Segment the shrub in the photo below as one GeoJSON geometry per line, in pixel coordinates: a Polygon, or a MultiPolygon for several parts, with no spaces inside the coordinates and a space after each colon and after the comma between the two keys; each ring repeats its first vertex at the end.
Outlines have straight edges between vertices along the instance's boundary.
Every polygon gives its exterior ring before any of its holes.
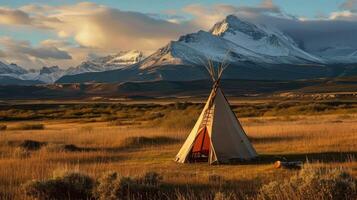
{"type": "Polygon", "coordinates": [[[7,141],[6,144],[10,146],[20,148],[27,151],[36,150],[38,150],[43,146],[47,144],[46,142],[41,142],[33,140],[21,140],[19,141],[7,141]]]}
{"type": "Polygon", "coordinates": [[[45,149],[46,151],[51,152],[70,152],[81,151],[81,148],[77,147],[76,145],[70,144],[50,144],[45,147],[45,149]]]}
{"type": "Polygon", "coordinates": [[[102,200],[132,199],[157,199],[158,197],[159,187],[161,179],[162,179],[160,175],[154,172],[147,172],[144,176],[137,179],[133,179],[129,177],[124,177],[119,175],[115,172],[108,172],[98,179],[96,189],[95,187],[94,194],[95,198],[102,200]]]}
{"type": "Polygon", "coordinates": [[[42,130],[46,127],[42,124],[21,124],[16,127],[14,128],[17,130],[42,130]]]}
{"type": "Polygon", "coordinates": [[[92,191],[94,184],[94,182],[89,176],[78,173],[68,172],[60,176],[54,177],[50,179],[42,181],[37,180],[33,180],[28,182],[23,185],[23,187],[25,194],[33,198],[36,198],[42,200],[53,199],[51,200],[74,199],[82,200],[92,199],[92,191]]]}
{"type": "Polygon", "coordinates": [[[161,177],[158,173],[154,172],[148,172],[142,177],[141,182],[142,184],[152,186],[159,186],[161,184],[162,176],[161,177]]]}
{"type": "Polygon", "coordinates": [[[25,140],[23,141],[19,144],[19,148],[20,147],[26,150],[36,150],[40,149],[43,145],[47,145],[46,144],[45,142],[41,142],[33,140],[25,140]]]}
{"type": "Polygon", "coordinates": [[[3,124],[0,124],[0,131],[3,131],[7,129],[7,125],[3,124]]]}
{"type": "Polygon", "coordinates": [[[341,169],[331,169],[321,168],[315,169],[311,167],[304,167],[299,174],[292,176],[289,180],[279,181],[274,181],[262,187],[258,195],[258,199],[269,200],[291,199],[322,200],[339,200],[352,199],[357,196],[356,179],[351,175],[347,172],[341,169]]]}
{"type": "Polygon", "coordinates": [[[107,200],[126,199],[127,196],[128,198],[128,193],[129,189],[134,183],[134,182],[131,178],[127,177],[122,177],[115,172],[108,172],[98,179],[97,187],[96,188],[94,192],[94,195],[97,199],[102,200],[107,200]]]}

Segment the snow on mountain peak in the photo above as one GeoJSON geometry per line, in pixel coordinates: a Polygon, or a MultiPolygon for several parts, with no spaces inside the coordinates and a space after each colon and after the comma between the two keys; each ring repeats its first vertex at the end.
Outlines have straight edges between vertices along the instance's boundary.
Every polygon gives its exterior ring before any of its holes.
{"type": "Polygon", "coordinates": [[[15,74],[17,75],[27,73],[27,72],[28,71],[23,68],[13,63],[12,63],[8,65],[0,61],[0,74],[15,74]]]}
{"type": "Polygon", "coordinates": [[[188,64],[202,64],[202,60],[209,59],[219,62],[225,59],[229,62],[242,62],[249,61],[257,63],[284,64],[309,63],[322,63],[323,61],[305,52],[299,48],[293,40],[281,32],[272,28],[268,28],[262,25],[258,25],[244,21],[233,15],[229,15],[223,20],[215,24],[209,32],[203,31],[202,30],[195,33],[187,34],[182,36],[176,41],[172,41],[168,44],[154,53],[143,61],[139,63],[141,69],[147,69],[158,66],[188,64]],[[230,55],[226,55],[228,51],[230,55]]]}
{"type": "Polygon", "coordinates": [[[165,46],[159,49],[151,55],[145,59],[141,62],[140,63],[140,69],[144,69],[160,65],[171,64],[182,64],[184,60],[174,55],[178,52],[176,52],[177,47],[175,46],[179,45],[175,42],[171,41],[170,43],[165,46]]]}
{"type": "Polygon", "coordinates": [[[144,56],[142,52],[137,50],[130,50],[132,51],[122,52],[114,56],[114,58],[109,61],[108,62],[108,63],[115,64],[123,65],[134,64],[140,61],[144,58],[144,56]]]}
{"type": "Polygon", "coordinates": [[[134,64],[140,61],[144,58],[144,56],[142,52],[135,50],[131,50],[133,51],[123,51],[118,53],[118,54],[101,57],[97,58],[87,61],[83,62],[79,65],[76,67],[69,68],[66,73],[66,75],[72,75],[89,72],[98,72],[119,69],[121,69],[133,64],[134,64]]]}
{"type": "Polygon", "coordinates": [[[241,32],[251,37],[252,39],[257,40],[262,39],[260,38],[264,37],[268,35],[263,31],[256,25],[249,22],[243,21],[234,15],[228,15],[223,21],[216,23],[210,31],[213,35],[222,36],[223,36],[227,33],[235,34],[237,30],[238,31],[241,32]]]}
{"type": "Polygon", "coordinates": [[[267,27],[263,25],[253,23],[244,21],[233,15],[228,15],[225,19],[220,22],[216,23],[210,31],[214,35],[221,37],[234,43],[242,47],[253,51],[264,56],[275,57],[272,59],[277,61],[276,62],[284,63],[299,62],[310,62],[323,63],[322,60],[300,49],[296,43],[288,36],[273,27],[267,27]]]}

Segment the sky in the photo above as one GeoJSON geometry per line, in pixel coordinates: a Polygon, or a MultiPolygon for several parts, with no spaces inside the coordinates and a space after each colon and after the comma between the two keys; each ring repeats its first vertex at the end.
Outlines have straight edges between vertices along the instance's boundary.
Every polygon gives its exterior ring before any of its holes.
{"type": "MultiPolygon", "coordinates": [[[[306,40],[311,46],[306,48],[318,48],[320,44],[316,44],[316,37],[328,40],[333,36],[346,36],[343,38],[355,38],[353,33],[357,33],[357,0],[219,0],[119,0],[73,1],[67,0],[39,0],[35,1],[27,0],[0,0],[0,61],[7,63],[15,63],[25,68],[38,68],[55,65],[65,68],[77,65],[81,62],[90,58],[134,49],[143,51],[147,55],[161,47],[171,40],[176,40],[180,35],[203,30],[207,30],[230,13],[245,19],[259,23],[272,25],[289,33],[296,38],[306,40]],[[317,36],[317,32],[322,33],[317,36]]],[[[351,40],[336,40],[340,45],[344,42],[351,44],[351,40]]]]}

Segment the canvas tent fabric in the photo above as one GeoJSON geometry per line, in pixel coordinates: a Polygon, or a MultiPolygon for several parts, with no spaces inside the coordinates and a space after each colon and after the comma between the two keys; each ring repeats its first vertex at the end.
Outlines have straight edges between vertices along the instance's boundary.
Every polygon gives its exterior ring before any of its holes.
{"type": "Polygon", "coordinates": [[[249,160],[257,157],[257,153],[248,139],[240,123],[231,109],[227,100],[224,94],[220,88],[217,80],[214,85],[211,93],[196,123],[177,155],[175,160],[180,163],[184,163],[206,161],[210,164],[215,164],[228,163],[239,160],[249,160]]]}

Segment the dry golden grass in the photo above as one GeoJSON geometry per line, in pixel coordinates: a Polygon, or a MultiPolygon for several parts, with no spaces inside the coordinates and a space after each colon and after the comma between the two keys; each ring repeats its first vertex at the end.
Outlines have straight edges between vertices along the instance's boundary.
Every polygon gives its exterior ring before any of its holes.
{"type": "Polygon", "coordinates": [[[278,117],[245,118],[240,119],[257,152],[264,158],[261,162],[242,165],[231,165],[209,166],[205,163],[184,165],[175,163],[173,159],[190,130],[186,129],[170,129],[127,126],[116,126],[109,122],[98,122],[84,123],[79,120],[53,120],[25,123],[39,123],[44,124],[45,130],[13,130],[12,127],[16,127],[23,122],[7,122],[8,130],[0,132],[0,199],[26,199],[20,186],[27,181],[33,179],[47,179],[56,170],[69,170],[80,171],[96,178],[106,171],[112,170],[128,176],[139,176],[148,171],[155,171],[162,175],[164,182],[174,185],[209,185],[212,176],[219,176],[235,182],[242,190],[248,193],[256,192],[259,185],[277,179],[281,179],[296,173],[295,171],[273,169],[272,163],[277,159],[286,158],[290,160],[309,160],[313,165],[336,166],[344,166],[350,168],[353,175],[357,177],[357,163],[355,157],[357,153],[357,115],[353,114],[346,115],[328,115],[310,116],[278,117]],[[79,148],[79,151],[48,151],[45,146],[36,151],[18,152],[24,151],[13,145],[14,141],[22,141],[26,139],[44,142],[51,144],[72,144],[79,148]],[[176,139],[180,142],[165,144],[155,144],[132,148],[126,148],[125,143],[126,138],[138,136],[152,137],[163,136],[176,139]]]}

